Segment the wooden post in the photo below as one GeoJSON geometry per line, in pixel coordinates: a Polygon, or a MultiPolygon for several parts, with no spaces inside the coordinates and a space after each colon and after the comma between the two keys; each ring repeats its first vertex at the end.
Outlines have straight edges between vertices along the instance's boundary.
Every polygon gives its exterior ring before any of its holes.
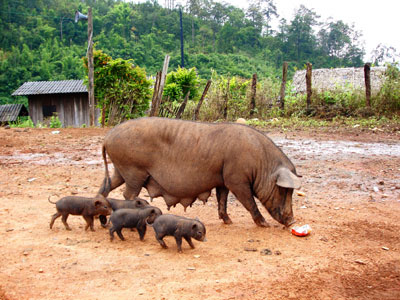
{"type": "Polygon", "coordinates": [[[225,99],[224,103],[223,112],[224,119],[227,119],[228,102],[229,98],[230,82],[230,78],[228,78],[226,94],[225,95],[225,99]]]}
{"type": "Polygon", "coordinates": [[[282,72],[282,80],[280,92],[280,107],[283,111],[284,110],[285,100],[285,93],[287,78],[288,63],[286,61],[283,63],[282,72]]]}
{"type": "Polygon", "coordinates": [[[94,126],[95,112],[94,85],[94,71],[93,48],[93,30],[92,13],[92,9],[93,8],[89,7],[88,12],[88,54],[87,52],[88,58],[88,72],[89,88],[88,92],[89,108],[89,114],[90,126],[94,126]]]}
{"type": "Polygon", "coordinates": [[[250,102],[250,116],[253,116],[255,111],[256,105],[256,100],[255,102],[256,94],[256,89],[257,79],[257,75],[255,72],[252,77],[251,95],[250,102]]]}
{"type": "Polygon", "coordinates": [[[163,92],[164,87],[167,73],[168,72],[168,68],[170,57],[171,56],[166,55],[164,61],[163,67],[161,75],[159,87],[157,91],[158,95],[157,93],[155,116],[158,116],[158,111],[161,104],[163,92]]]}
{"type": "Polygon", "coordinates": [[[193,116],[193,120],[196,121],[198,118],[199,112],[202,104],[206,95],[211,84],[211,80],[208,80],[206,84],[205,88],[202,95],[196,108],[193,116]]]}
{"type": "Polygon", "coordinates": [[[312,65],[311,63],[307,63],[306,79],[307,97],[307,110],[309,110],[310,109],[312,92],[312,65]]]}
{"type": "Polygon", "coordinates": [[[180,119],[185,109],[188,99],[190,95],[190,90],[189,90],[186,95],[183,102],[179,108],[179,109],[176,115],[176,119],[180,119]]]}
{"type": "Polygon", "coordinates": [[[370,103],[371,95],[371,89],[370,72],[370,64],[368,63],[364,65],[364,75],[365,81],[366,99],[366,105],[367,107],[371,107],[371,101],[370,103]]]}
{"type": "Polygon", "coordinates": [[[149,115],[151,117],[156,115],[156,111],[157,113],[159,110],[159,106],[157,102],[158,92],[160,84],[161,78],[161,71],[160,71],[158,72],[157,73],[156,80],[154,86],[152,100],[151,105],[151,109],[149,115]]]}

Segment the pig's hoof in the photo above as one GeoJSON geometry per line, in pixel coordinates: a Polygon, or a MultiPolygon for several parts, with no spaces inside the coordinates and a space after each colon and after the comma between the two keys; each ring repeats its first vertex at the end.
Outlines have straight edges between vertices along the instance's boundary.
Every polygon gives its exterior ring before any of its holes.
{"type": "Polygon", "coordinates": [[[232,222],[229,216],[227,214],[226,215],[222,215],[221,214],[220,219],[222,219],[224,223],[225,224],[229,225],[232,224],[232,222]]]}
{"type": "Polygon", "coordinates": [[[263,227],[270,227],[270,225],[264,220],[266,219],[257,219],[259,220],[255,220],[255,222],[258,226],[263,227]]]}

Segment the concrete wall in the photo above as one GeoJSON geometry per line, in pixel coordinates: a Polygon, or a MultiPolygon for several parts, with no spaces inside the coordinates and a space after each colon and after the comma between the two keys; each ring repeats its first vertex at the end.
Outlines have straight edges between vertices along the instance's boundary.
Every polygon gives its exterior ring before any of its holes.
{"type": "MultiPolygon", "coordinates": [[[[365,90],[364,72],[364,68],[339,68],[335,69],[318,69],[312,70],[312,88],[319,91],[328,90],[334,90],[338,88],[342,88],[347,89],[345,87],[365,90]]],[[[384,73],[386,69],[385,67],[371,67],[371,85],[372,93],[378,93],[384,81],[384,73]]],[[[296,72],[293,78],[293,84],[296,92],[301,93],[306,93],[306,70],[301,70],[296,72]]]]}

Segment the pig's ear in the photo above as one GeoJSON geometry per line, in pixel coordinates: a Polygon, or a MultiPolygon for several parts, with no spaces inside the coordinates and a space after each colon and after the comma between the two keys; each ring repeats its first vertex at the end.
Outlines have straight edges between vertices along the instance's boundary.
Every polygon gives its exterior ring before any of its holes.
{"type": "Polygon", "coordinates": [[[274,175],[276,176],[276,184],[281,187],[288,188],[296,189],[300,188],[301,184],[301,182],[297,175],[296,175],[289,170],[289,169],[282,167],[277,170],[274,175]]]}
{"type": "Polygon", "coordinates": [[[197,224],[193,224],[192,226],[192,230],[196,230],[197,228],[197,224]]]}
{"type": "Polygon", "coordinates": [[[94,203],[95,206],[97,206],[101,205],[101,201],[97,200],[95,200],[94,203]]]}

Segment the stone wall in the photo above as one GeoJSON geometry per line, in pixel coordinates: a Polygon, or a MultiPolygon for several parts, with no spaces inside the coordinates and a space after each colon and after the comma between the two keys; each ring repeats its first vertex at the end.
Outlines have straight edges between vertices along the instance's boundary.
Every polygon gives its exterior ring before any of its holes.
{"type": "MultiPolygon", "coordinates": [[[[316,89],[317,91],[353,88],[363,90],[365,90],[364,68],[338,68],[334,69],[318,69],[312,70],[312,89],[316,89]]],[[[384,81],[384,75],[386,68],[384,67],[371,67],[371,85],[372,93],[378,93],[384,81]]],[[[306,70],[301,70],[296,72],[293,78],[293,83],[295,91],[299,93],[306,93],[306,70]]]]}

